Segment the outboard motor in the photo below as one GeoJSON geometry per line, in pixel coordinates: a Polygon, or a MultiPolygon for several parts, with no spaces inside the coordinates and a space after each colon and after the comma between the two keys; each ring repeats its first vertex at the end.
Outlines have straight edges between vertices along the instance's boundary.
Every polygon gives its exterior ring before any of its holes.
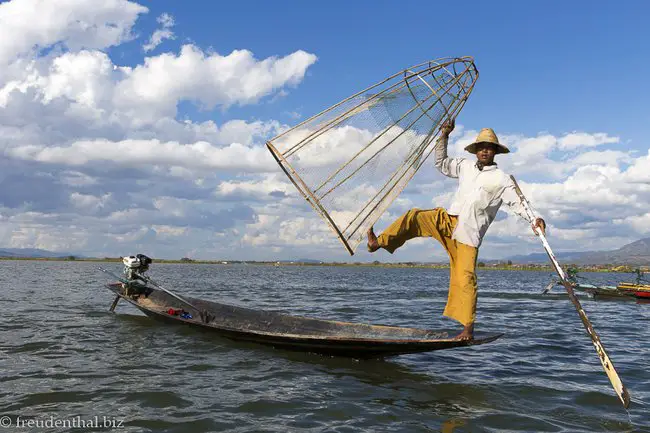
{"type": "Polygon", "coordinates": [[[149,265],[153,262],[151,258],[143,254],[138,254],[134,256],[123,257],[124,270],[124,274],[127,280],[130,281],[143,280],[146,284],[146,279],[142,278],[145,272],[149,269],[149,265]]]}

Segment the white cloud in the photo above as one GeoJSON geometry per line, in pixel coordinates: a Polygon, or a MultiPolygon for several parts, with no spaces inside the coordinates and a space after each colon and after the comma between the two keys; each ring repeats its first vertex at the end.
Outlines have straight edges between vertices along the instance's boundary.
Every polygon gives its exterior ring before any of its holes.
{"type": "Polygon", "coordinates": [[[104,207],[109,200],[113,199],[110,193],[105,194],[102,196],[96,196],[88,194],[83,194],[75,192],[70,195],[70,201],[72,205],[81,210],[86,210],[92,212],[94,212],[104,207]]]}
{"type": "MultiPolygon", "coordinates": [[[[270,201],[277,202],[289,197],[297,197],[298,193],[291,183],[287,179],[276,174],[266,175],[260,179],[243,181],[235,180],[229,180],[221,182],[215,190],[215,195],[220,198],[247,198],[259,201],[270,201]]],[[[275,171],[277,166],[274,165],[270,167],[275,171]]]]}
{"type": "Polygon", "coordinates": [[[94,185],[98,183],[97,179],[80,172],[72,171],[63,171],[60,175],[61,182],[72,187],[78,187],[89,186],[94,185]]]}
{"type": "Polygon", "coordinates": [[[620,207],[618,212],[626,212],[625,208],[633,210],[640,204],[636,195],[622,192],[626,185],[623,174],[618,168],[607,165],[587,165],[579,168],[562,183],[535,184],[533,188],[536,198],[543,205],[547,207],[562,205],[572,205],[576,211],[583,207],[582,212],[589,212],[595,209],[605,208],[610,209],[614,206],[620,207]]]}
{"type": "Polygon", "coordinates": [[[641,183],[650,184],[650,148],[648,154],[635,160],[625,174],[625,177],[628,182],[635,183],[641,183]]]}
{"type": "Polygon", "coordinates": [[[617,225],[621,225],[626,226],[631,228],[640,236],[647,236],[650,232],[650,212],[638,215],[634,215],[623,218],[614,218],[613,223],[617,225]]]}
{"type": "Polygon", "coordinates": [[[634,159],[629,152],[625,152],[610,150],[605,150],[603,151],[588,151],[580,154],[570,161],[570,165],[573,167],[579,167],[585,165],[609,165],[618,166],[622,163],[630,163],[634,161],[634,159]]]}
{"type": "Polygon", "coordinates": [[[557,145],[557,140],[554,136],[548,135],[541,135],[533,138],[513,137],[508,137],[505,141],[506,143],[514,141],[512,146],[517,153],[518,159],[525,161],[547,154],[557,145]]]}
{"type": "MultiPolygon", "coordinates": [[[[231,206],[235,203],[249,203],[254,207],[255,221],[230,231],[222,232],[222,244],[231,245],[231,251],[210,249],[208,245],[196,249],[187,243],[187,249],[195,258],[217,253],[219,258],[234,258],[253,247],[260,250],[255,256],[261,259],[310,257],[346,260],[344,250],[327,225],[305,203],[273,162],[257,165],[261,156],[267,153],[263,147],[229,146],[219,148],[199,143],[184,145],[177,143],[149,141],[125,141],[121,142],[75,142],[69,149],[45,147],[23,153],[33,161],[47,161],[51,164],[74,164],[75,172],[61,171],[61,178],[80,187],[96,185],[101,180],[83,173],[97,161],[105,161],[131,167],[154,164],[186,167],[188,179],[197,191],[210,189],[212,199],[187,200],[180,198],[151,196],[151,209],[141,208],[114,210],[104,219],[92,211],[101,207],[100,199],[106,195],[76,193],[77,210],[95,219],[88,226],[98,228],[108,223],[115,227],[123,227],[111,248],[129,245],[129,237],[140,239],[141,245],[167,252],[164,242],[183,239],[199,242],[199,233],[204,233],[196,221],[189,222],[186,238],[177,222],[186,220],[206,206],[231,206]],[[243,171],[237,170],[237,178],[230,174],[216,183],[208,178],[195,182],[197,170],[204,166],[229,170],[234,162],[244,166],[249,178],[241,179],[243,171]],[[229,152],[237,149],[252,153],[256,148],[261,153],[250,158],[240,154],[227,158],[219,152],[229,152]],[[149,230],[134,227],[134,221],[146,221],[152,224],[149,230]],[[274,174],[264,174],[256,169],[272,169],[274,174]],[[166,234],[158,230],[165,226],[166,234]]],[[[637,157],[605,150],[600,153],[588,150],[569,161],[590,162],[572,170],[572,174],[557,181],[547,179],[530,182],[523,173],[519,182],[535,208],[548,220],[550,239],[556,250],[575,250],[577,245],[587,248],[614,248],[648,233],[650,209],[647,198],[650,194],[650,187],[630,182],[630,170],[637,170],[645,163],[647,156],[637,157]],[[618,216],[612,225],[612,208],[616,208],[618,216]]],[[[423,169],[421,183],[413,184],[413,193],[399,198],[384,216],[378,225],[379,231],[409,207],[447,206],[455,185],[454,181],[444,182],[431,165],[423,169]]],[[[482,257],[503,257],[504,251],[534,252],[538,250],[538,243],[527,224],[516,217],[510,216],[494,223],[482,248],[482,257]]],[[[414,242],[400,255],[381,255],[380,260],[444,260],[444,254],[427,242],[414,242]]],[[[22,214],[22,224],[46,226],[60,220],[60,215],[22,214]]],[[[20,234],[12,241],[44,246],[44,239],[20,234]]],[[[90,236],[78,245],[91,245],[98,240],[90,236]]],[[[162,172],[155,175],[163,184],[170,173],[162,172]]],[[[373,259],[360,249],[359,260],[373,259]]],[[[250,132],[265,128],[243,127],[250,132]]],[[[59,226],[58,234],[66,230],[59,226]]]]}
{"type": "Polygon", "coordinates": [[[299,120],[302,116],[303,115],[299,112],[297,111],[288,111],[290,112],[285,112],[286,115],[293,120],[299,120]]]}
{"type": "MultiPolygon", "coordinates": [[[[589,164],[601,164],[614,165],[631,162],[632,158],[628,152],[609,150],[584,150],[592,147],[621,142],[618,137],[612,137],[604,133],[581,133],[576,132],[557,137],[547,133],[541,134],[535,137],[527,137],[520,135],[503,135],[499,137],[501,143],[509,147],[511,153],[497,156],[496,160],[502,169],[517,176],[538,176],[543,178],[558,179],[565,178],[579,167],[589,164]],[[559,159],[558,152],[570,158],[564,159],[559,159]],[[567,151],[574,152],[567,155],[567,151]]],[[[450,146],[450,155],[475,158],[464,150],[465,146],[475,140],[478,132],[473,130],[464,130],[460,136],[453,137],[450,146]]]]}
{"type": "Polygon", "coordinates": [[[582,147],[593,147],[605,144],[618,143],[620,138],[616,137],[611,137],[604,133],[599,133],[591,134],[579,132],[574,132],[561,137],[558,141],[558,146],[560,150],[573,150],[582,147]]]}
{"type": "MultiPolygon", "coordinates": [[[[119,64],[105,51],[133,38],[135,20],[148,9],[132,2],[111,0],[104,2],[65,0],[55,3],[25,0],[0,3],[0,109],[0,212],[4,225],[0,233],[2,245],[119,254],[126,244],[168,251],[178,251],[177,237],[191,243],[190,251],[232,252],[231,245],[241,245],[238,228],[254,221],[254,211],[242,201],[256,202],[256,194],[233,199],[234,191],[219,197],[213,192],[223,181],[235,183],[234,175],[249,172],[253,183],[257,174],[278,169],[262,143],[285,126],[274,120],[230,120],[219,125],[213,120],[198,122],[188,118],[177,118],[178,103],[189,100],[204,109],[252,104],[279,94],[300,83],[317,56],[303,51],[260,59],[244,49],[223,56],[192,45],[186,45],[177,52],[163,52],[138,64],[119,64]],[[222,247],[211,244],[217,235],[222,247]]],[[[158,18],[162,31],[173,29],[173,17],[164,14],[158,18]]],[[[174,34],[158,32],[148,41],[155,45],[174,34]]],[[[284,179],[270,191],[271,197],[289,189],[284,179]]]]}
{"type": "Polygon", "coordinates": [[[163,239],[166,238],[177,238],[186,235],[189,231],[187,227],[177,227],[165,225],[155,225],[151,227],[156,231],[158,237],[163,239]]]}
{"type": "Polygon", "coordinates": [[[93,0],[64,0],[54,1],[32,0],[12,0],[0,4],[0,65],[6,65],[20,57],[32,54],[56,44],[61,44],[72,50],[84,48],[95,49],[102,49],[119,44],[132,38],[131,30],[139,15],[148,12],[147,8],[136,3],[124,0],[104,0],[100,2],[93,0]]]}
{"type": "Polygon", "coordinates": [[[10,81],[0,88],[0,106],[8,110],[10,114],[15,105],[23,104],[48,106],[59,100],[64,101],[66,106],[62,117],[69,117],[86,120],[102,120],[102,117],[110,115],[110,102],[112,98],[113,80],[120,76],[119,71],[115,71],[113,64],[105,53],[98,51],[82,51],[73,53],[65,53],[46,61],[34,60],[27,64],[22,78],[10,81]]]}
{"type": "Polygon", "coordinates": [[[70,231],[48,225],[38,225],[34,226],[22,226],[13,230],[11,238],[9,242],[9,246],[15,248],[21,248],[27,245],[34,248],[65,252],[82,250],[86,244],[81,235],[82,230],[78,229],[75,233],[71,235],[70,231]]]}
{"type": "MultiPolygon", "coordinates": [[[[121,44],[134,38],[136,21],[148,8],[127,0],[66,0],[58,1],[14,0],[0,4],[0,227],[0,246],[34,247],[104,256],[140,250],[162,257],[269,259],[307,257],[343,260],[351,259],[326,223],[320,219],[285,176],[265,148],[264,141],[288,128],[277,120],[260,118],[254,104],[292,104],[286,97],[290,88],[302,82],[317,55],[300,50],[260,59],[245,48],[221,54],[191,43],[126,64],[120,55],[121,44]],[[199,121],[188,112],[177,112],[185,101],[203,110],[238,108],[244,120],[202,112],[199,121]],[[211,117],[231,119],[219,123],[211,117]]],[[[501,168],[516,175],[536,209],[547,218],[552,244],[560,250],[612,248],[650,233],[650,152],[642,155],[620,149],[619,138],[604,132],[577,131],[566,134],[504,134],[500,137],[513,153],[497,157],[501,168]]],[[[410,207],[430,208],[449,205],[456,183],[439,175],[430,160],[377,224],[381,229],[410,207]]],[[[335,129],[298,155],[303,169],[314,170],[316,176],[346,159],[371,138],[374,132],[348,127],[335,129]]],[[[500,216],[488,233],[481,256],[499,257],[514,251],[540,251],[528,225],[513,216],[500,216]]],[[[427,240],[412,242],[401,254],[378,256],[382,260],[444,260],[444,251],[427,240]]],[[[161,42],[175,37],[173,17],[163,14],[158,19],[160,27],[140,41],[145,51],[165,49],[161,42]]],[[[349,207],[376,192],[376,185],[359,184],[337,203],[335,218],[349,219],[349,207]]],[[[473,158],[462,149],[476,138],[477,131],[459,125],[453,135],[449,154],[473,158]]],[[[277,114],[297,118],[301,106],[282,106],[277,114]]],[[[403,158],[403,151],[394,146],[385,155],[388,161],[403,158]]],[[[358,260],[375,260],[359,249],[358,260]]],[[[376,161],[375,169],[381,174],[385,161],[376,161]]]]}
{"type": "Polygon", "coordinates": [[[245,145],[251,145],[260,138],[269,137],[278,133],[282,127],[277,121],[272,121],[264,122],[260,121],[246,122],[238,119],[226,122],[219,128],[217,137],[215,137],[218,143],[241,143],[245,145]]]}
{"type": "Polygon", "coordinates": [[[267,150],[260,146],[250,147],[237,143],[233,143],[226,147],[219,148],[207,142],[199,142],[191,144],[181,144],[177,142],[161,142],[157,140],[127,140],[116,142],[101,140],[77,141],[68,146],[55,146],[29,145],[5,149],[5,156],[18,159],[65,166],[84,166],[89,164],[110,162],[120,166],[146,169],[152,165],[188,168],[203,170],[212,169],[253,172],[264,172],[275,169],[273,159],[267,150]]]}
{"type": "Polygon", "coordinates": [[[308,251],[321,254],[327,250],[333,250],[340,245],[327,225],[320,219],[314,216],[302,217],[304,216],[282,218],[272,215],[260,214],[256,223],[248,225],[246,233],[242,238],[242,244],[256,247],[275,248],[277,252],[283,252],[287,254],[296,254],[295,250],[303,246],[308,251]]]}
{"type": "MultiPolygon", "coordinates": [[[[240,50],[224,56],[205,52],[195,45],[185,45],[179,53],[164,53],[147,59],[140,65],[118,65],[102,50],[129,40],[137,17],[148,10],[135,3],[122,0],[101,2],[65,0],[57,3],[28,0],[14,1],[0,3],[0,79],[0,129],[26,144],[40,141],[48,143],[73,139],[96,137],[117,140],[127,138],[160,138],[160,134],[168,134],[168,139],[188,142],[209,139],[216,128],[213,122],[207,121],[200,124],[176,119],[178,103],[191,100],[205,110],[221,106],[253,104],[299,83],[316,59],[315,55],[300,50],[285,56],[256,60],[250,51],[240,50]]],[[[174,18],[163,13],[158,20],[163,28],[170,29],[174,18]]]]}
{"type": "MultiPolygon", "coordinates": [[[[107,125],[123,125],[135,128],[156,123],[162,118],[175,118],[178,103],[185,100],[195,102],[205,109],[212,109],[219,105],[225,107],[235,104],[243,105],[256,103],[262,98],[288,85],[295,85],[301,81],[308,67],[315,62],[316,56],[299,50],[282,58],[269,58],[257,61],[249,51],[235,51],[228,56],[208,55],[195,46],[185,45],[179,54],[165,53],[145,59],[145,63],[134,68],[114,65],[105,52],[85,50],[65,53],[57,56],[31,60],[20,68],[22,75],[4,83],[0,80],[0,106],[12,110],[36,100],[46,107],[56,102],[64,108],[63,117],[88,121],[91,116],[97,123],[107,125]]],[[[61,117],[60,108],[56,107],[56,114],[61,117]]]]}
{"type": "Polygon", "coordinates": [[[171,29],[174,25],[174,20],[172,16],[168,14],[164,13],[158,17],[157,21],[161,24],[162,28],[155,30],[147,43],[143,45],[143,49],[146,53],[154,49],[161,44],[163,40],[168,39],[175,39],[174,33],[171,29]]]}
{"type": "Polygon", "coordinates": [[[226,108],[235,104],[243,105],[256,103],[262,98],[287,85],[295,85],[303,79],[306,69],[316,61],[315,55],[302,51],[298,51],[281,58],[268,58],[260,61],[256,60],[251,52],[246,50],[237,50],[224,57],[215,53],[207,54],[194,45],[184,45],[178,55],[167,53],[145,59],[145,63],[127,71],[127,77],[117,85],[115,92],[115,104],[126,112],[143,117],[148,120],[160,116],[175,116],[177,103],[182,100],[194,101],[206,109],[211,109],[218,105],[226,108]]]}

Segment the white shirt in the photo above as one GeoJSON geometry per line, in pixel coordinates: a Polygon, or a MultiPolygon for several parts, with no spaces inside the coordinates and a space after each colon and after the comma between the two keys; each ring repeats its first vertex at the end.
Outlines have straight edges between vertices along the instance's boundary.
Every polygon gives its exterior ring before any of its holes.
{"type": "Polygon", "coordinates": [[[446,176],[459,179],[459,185],[451,205],[447,210],[449,215],[458,215],[457,225],[451,237],[464,244],[478,248],[489,226],[495,218],[498,210],[502,203],[506,203],[514,212],[530,223],[533,223],[528,217],[515,190],[513,180],[495,165],[486,166],[480,171],[475,162],[464,158],[448,158],[447,153],[448,138],[442,136],[435,145],[435,164],[439,171],[446,176]]]}

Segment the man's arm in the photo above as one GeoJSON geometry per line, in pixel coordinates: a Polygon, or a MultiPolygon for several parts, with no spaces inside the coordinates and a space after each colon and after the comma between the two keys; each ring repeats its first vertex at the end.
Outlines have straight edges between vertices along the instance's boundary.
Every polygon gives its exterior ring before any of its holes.
{"type": "Polygon", "coordinates": [[[541,218],[537,218],[533,222],[528,216],[515,189],[515,185],[509,177],[502,196],[502,202],[508,205],[513,212],[532,225],[533,231],[537,234],[535,231],[535,227],[539,227],[545,235],[545,230],[546,226],[545,221],[541,218]]]}
{"type": "Polygon", "coordinates": [[[443,175],[454,178],[458,178],[460,170],[460,164],[463,159],[461,158],[449,158],[447,155],[448,139],[455,126],[454,120],[451,120],[444,123],[441,128],[441,134],[435,146],[435,165],[443,175]]]}

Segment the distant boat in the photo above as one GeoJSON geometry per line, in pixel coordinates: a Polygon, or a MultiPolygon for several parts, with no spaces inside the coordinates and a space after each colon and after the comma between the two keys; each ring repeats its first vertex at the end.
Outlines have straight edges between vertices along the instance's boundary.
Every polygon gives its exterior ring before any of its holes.
{"type": "MultiPolygon", "coordinates": [[[[595,298],[622,298],[642,300],[646,300],[650,301],[650,285],[646,284],[642,284],[643,279],[643,272],[637,269],[637,283],[631,283],[623,282],[616,285],[599,285],[591,284],[579,281],[578,279],[585,280],[578,273],[576,269],[570,267],[567,271],[569,280],[575,290],[583,292],[588,294],[595,298]]],[[[561,282],[553,280],[544,290],[543,293],[549,292],[552,287],[556,285],[561,286],[561,282]]]]}
{"type": "Polygon", "coordinates": [[[629,283],[623,282],[616,287],[618,291],[628,296],[632,296],[639,299],[646,299],[650,300],[650,285],[633,283],[629,283]]]}

